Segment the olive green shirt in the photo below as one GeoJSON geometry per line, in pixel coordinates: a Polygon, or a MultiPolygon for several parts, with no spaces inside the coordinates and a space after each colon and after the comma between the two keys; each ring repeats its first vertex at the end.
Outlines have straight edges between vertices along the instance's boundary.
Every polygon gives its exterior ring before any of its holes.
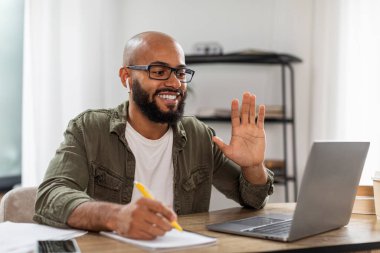
{"type": "MultiPolygon", "coordinates": [[[[125,130],[127,122],[128,101],[113,109],[105,110],[89,110],[71,120],[64,134],[64,139],[49,165],[43,181],[39,187],[35,208],[34,220],[41,223],[59,227],[67,227],[67,220],[72,211],[81,203],[98,200],[126,204],[130,202],[132,195],[136,161],[125,137],[125,130]]],[[[268,181],[266,185],[251,185],[242,175],[240,167],[225,157],[219,148],[212,142],[212,137],[215,133],[212,129],[195,118],[184,116],[173,128],[173,143],[172,158],[174,170],[173,186],[174,200],[174,210],[178,215],[208,211],[210,202],[212,184],[227,197],[245,206],[257,209],[264,207],[268,197],[273,191],[273,173],[267,169],[268,181]]]]}

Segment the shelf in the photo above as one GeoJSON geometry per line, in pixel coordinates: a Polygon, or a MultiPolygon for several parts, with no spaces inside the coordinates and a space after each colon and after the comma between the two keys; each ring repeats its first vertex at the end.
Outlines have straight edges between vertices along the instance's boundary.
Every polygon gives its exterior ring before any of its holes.
{"type": "MultiPolygon", "coordinates": [[[[186,55],[185,60],[188,65],[195,64],[242,64],[275,65],[280,66],[280,72],[281,78],[280,87],[282,96],[280,106],[282,106],[281,110],[275,110],[272,115],[266,114],[265,123],[278,124],[282,126],[283,144],[283,160],[280,167],[279,163],[266,166],[275,173],[275,183],[285,185],[285,202],[289,202],[289,193],[290,189],[288,183],[292,181],[294,197],[294,201],[297,201],[297,168],[296,164],[297,160],[296,153],[295,113],[294,71],[292,63],[301,63],[303,61],[298,57],[288,54],[250,50],[243,51],[228,54],[212,55],[186,55]],[[290,157],[292,160],[292,168],[288,168],[290,157]],[[289,123],[291,128],[287,127],[289,123]],[[290,140],[291,144],[287,145],[290,140]],[[287,152],[289,148],[291,152],[287,152]],[[289,79],[287,76],[289,73],[289,79]],[[290,130],[290,136],[288,132],[290,130]],[[290,110],[285,109],[290,108],[290,110]]],[[[207,108],[195,114],[199,120],[209,122],[230,122],[230,112],[219,108],[213,108],[206,110],[207,108]]],[[[279,159],[266,162],[281,162],[279,159]]]]}
{"type": "Polygon", "coordinates": [[[245,54],[243,53],[231,53],[233,54],[213,55],[186,55],[186,64],[198,64],[221,63],[242,63],[271,64],[279,64],[298,63],[303,61],[299,58],[288,54],[268,53],[245,54]]]}
{"type": "MultiPolygon", "coordinates": [[[[202,121],[217,122],[231,122],[231,118],[229,117],[207,117],[195,116],[198,120],[202,121]]],[[[294,121],[293,119],[289,118],[284,119],[278,118],[265,118],[265,123],[293,123],[294,121]]]]}

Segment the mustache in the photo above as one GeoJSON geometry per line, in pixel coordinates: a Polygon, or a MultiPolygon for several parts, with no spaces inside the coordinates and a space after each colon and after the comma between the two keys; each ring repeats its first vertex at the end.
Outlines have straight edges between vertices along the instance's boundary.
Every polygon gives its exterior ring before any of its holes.
{"type": "Polygon", "coordinates": [[[163,89],[159,89],[155,91],[154,96],[158,95],[161,92],[171,92],[178,93],[182,98],[184,95],[184,91],[181,89],[165,88],[161,88],[163,89]]]}

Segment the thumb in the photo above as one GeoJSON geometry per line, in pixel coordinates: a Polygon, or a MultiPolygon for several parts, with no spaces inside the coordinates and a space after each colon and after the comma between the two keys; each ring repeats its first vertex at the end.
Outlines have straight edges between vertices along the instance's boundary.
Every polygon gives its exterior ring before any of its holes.
{"type": "Polygon", "coordinates": [[[217,145],[221,150],[224,154],[225,153],[227,146],[223,141],[222,139],[216,136],[213,136],[212,139],[215,144],[217,144],[217,145]]]}

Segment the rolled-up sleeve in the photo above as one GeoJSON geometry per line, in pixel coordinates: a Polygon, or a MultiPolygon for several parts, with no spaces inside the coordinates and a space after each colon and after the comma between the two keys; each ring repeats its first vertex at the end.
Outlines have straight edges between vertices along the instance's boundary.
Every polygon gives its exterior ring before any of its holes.
{"type": "Polygon", "coordinates": [[[248,182],[244,177],[242,173],[240,173],[240,179],[239,177],[240,185],[240,190],[241,200],[244,204],[245,206],[249,206],[254,208],[259,209],[265,206],[269,196],[273,193],[273,185],[274,177],[273,172],[267,169],[266,168],[268,178],[266,184],[264,185],[254,185],[248,182]]]}
{"type": "Polygon", "coordinates": [[[86,153],[84,145],[82,130],[75,120],[70,122],[68,127],[64,134],[64,139],[50,163],[46,172],[45,177],[38,189],[37,197],[35,205],[35,214],[33,218],[36,222],[58,227],[67,227],[67,220],[73,210],[82,203],[93,200],[85,192],[88,185],[89,175],[89,165],[86,157],[86,153]]]}

